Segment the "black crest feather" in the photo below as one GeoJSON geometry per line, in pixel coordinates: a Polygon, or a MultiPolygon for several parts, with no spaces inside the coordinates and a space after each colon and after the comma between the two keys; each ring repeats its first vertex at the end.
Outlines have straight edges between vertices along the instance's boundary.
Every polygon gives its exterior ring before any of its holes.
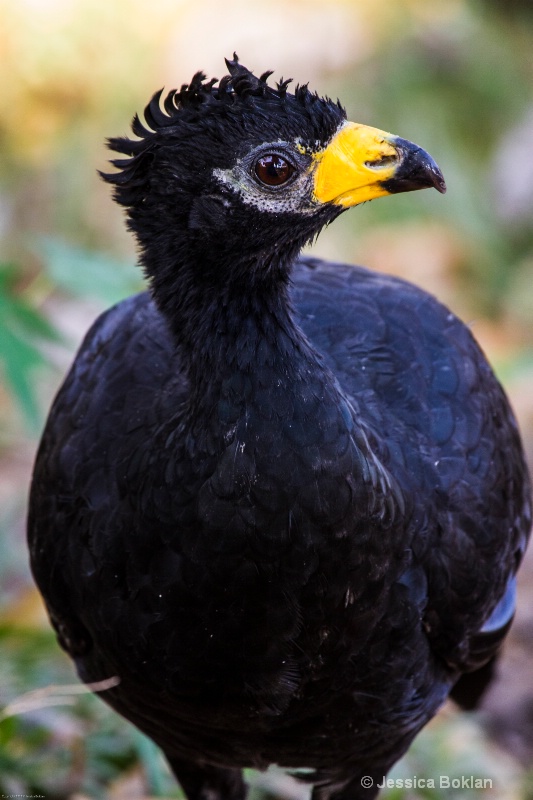
{"type": "MultiPolygon", "coordinates": [[[[110,150],[131,157],[127,159],[114,159],[109,162],[120,171],[112,173],[100,172],[102,178],[116,187],[114,198],[121,204],[129,207],[143,195],[143,178],[156,150],[176,131],[176,126],[183,121],[194,122],[196,113],[206,104],[234,104],[240,101],[247,103],[249,98],[265,98],[282,104],[289,98],[287,89],[293,79],[279,80],[275,88],[267,83],[273,71],[269,70],[258,77],[240,63],[236,52],[232,59],[225,59],[228,72],[219,82],[216,78],[206,80],[206,74],[200,71],[195,73],[189,84],[182,85],[180,89],[171,89],[164,98],[162,89],[155,93],[144,110],[144,122],[135,114],[131,126],[136,139],[121,137],[110,138],[107,143],[110,150]]],[[[302,108],[314,106],[321,98],[315,93],[310,93],[307,83],[296,87],[294,94],[289,97],[302,108]]],[[[340,105],[339,110],[344,113],[340,105]]]]}

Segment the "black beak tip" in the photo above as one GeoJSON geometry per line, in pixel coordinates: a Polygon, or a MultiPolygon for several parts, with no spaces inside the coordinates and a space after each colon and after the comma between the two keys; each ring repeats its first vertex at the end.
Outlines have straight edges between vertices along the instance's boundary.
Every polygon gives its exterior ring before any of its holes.
{"type": "Polygon", "coordinates": [[[447,187],[442,173],[435,163],[433,163],[430,168],[430,175],[428,175],[429,178],[431,174],[432,184],[437,191],[442,194],[445,194],[447,190],[447,187]]]}
{"type": "Polygon", "coordinates": [[[411,191],[434,187],[439,193],[444,194],[447,187],[441,171],[431,156],[423,149],[409,141],[395,137],[393,142],[400,156],[401,161],[394,177],[383,184],[393,193],[411,191]]]}

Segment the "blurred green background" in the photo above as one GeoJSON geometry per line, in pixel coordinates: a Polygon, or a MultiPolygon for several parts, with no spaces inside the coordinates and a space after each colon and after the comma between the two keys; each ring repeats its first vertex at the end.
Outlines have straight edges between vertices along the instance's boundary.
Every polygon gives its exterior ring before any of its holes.
{"type": "MultiPolygon", "coordinates": [[[[343,101],[349,118],[395,132],[424,146],[436,158],[448,182],[447,196],[424,192],[381,200],[346,213],[320,237],[314,249],[318,255],[359,263],[411,279],[439,296],[472,327],[508,391],[520,423],[529,457],[533,457],[533,5],[530,0],[307,0],[205,0],[201,3],[190,0],[0,0],[0,541],[0,794],[38,794],[60,799],[179,797],[160,755],[149,743],[92,696],[78,694],[76,677],[50,633],[28,572],[24,530],[25,505],[33,457],[50,400],[85,330],[98,312],[141,286],[133,242],[96,171],[106,167],[105,136],[125,134],[134,111],[140,111],[156,88],[180,86],[199,68],[219,78],[224,72],[223,58],[237,51],[243,63],[259,74],[268,69],[343,101]]],[[[533,799],[533,567],[531,557],[522,572],[518,616],[503,659],[499,678],[477,714],[460,715],[450,706],[429,726],[394,773],[396,777],[478,776],[493,779],[493,789],[389,789],[382,795],[389,800],[490,797],[505,800],[533,799]]],[[[306,798],[306,791],[276,772],[250,775],[253,800],[306,798]]]]}

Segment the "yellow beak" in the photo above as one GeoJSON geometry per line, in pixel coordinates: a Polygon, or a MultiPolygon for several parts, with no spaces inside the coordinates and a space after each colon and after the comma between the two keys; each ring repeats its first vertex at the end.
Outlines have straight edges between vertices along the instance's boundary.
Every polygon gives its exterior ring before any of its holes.
{"type": "Polygon", "coordinates": [[[314,186],[314,201],[321,203],[328,203],[348,207],[386,195],[425,188],[433,186],[442,193],[447,190],[441,171],[429,154],[415,144],[383,131],[351,122],[346,122],[333,138],[325,149],[315,154],[313,158],[314,186]]]}

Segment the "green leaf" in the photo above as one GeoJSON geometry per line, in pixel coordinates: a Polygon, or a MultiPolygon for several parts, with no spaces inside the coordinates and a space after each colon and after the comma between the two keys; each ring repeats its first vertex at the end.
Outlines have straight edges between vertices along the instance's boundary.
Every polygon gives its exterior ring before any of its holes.
{"type": "Polygon", "coordinates": [[[143,765],[147,782],[147,787],[151,795],[155,797],[161,797],[165,796],[167,787],[164,774],[162,770],[162,760],[161,751],[152,741],[139,731],[135,730],[133,736],[135,746],[139,759],[143,765]]]}
{"type": "Polygon", "coordinates": [[[9,389],[17,402],[31,430],[38,431],[41,422],[35,384],[35,369],[48,363],[38,347],[41,341],[60,341],[60,336],[50,323],[17,292],[16,284],[17,270],[10,265],[0,265],[0,369],[9,389]]]}
{"type": "Polygon", "coordinates": [[[113,304],[128,296],[141,290],[143,285],[140,274],[131,263],[120,261],[99,253],[73,246],[61,240],[49,237],[39,238],[39,248],[36,252],[43,264],[46,274],[59,289],[78,297],[93,298],[109,305],[113,304]]]}

